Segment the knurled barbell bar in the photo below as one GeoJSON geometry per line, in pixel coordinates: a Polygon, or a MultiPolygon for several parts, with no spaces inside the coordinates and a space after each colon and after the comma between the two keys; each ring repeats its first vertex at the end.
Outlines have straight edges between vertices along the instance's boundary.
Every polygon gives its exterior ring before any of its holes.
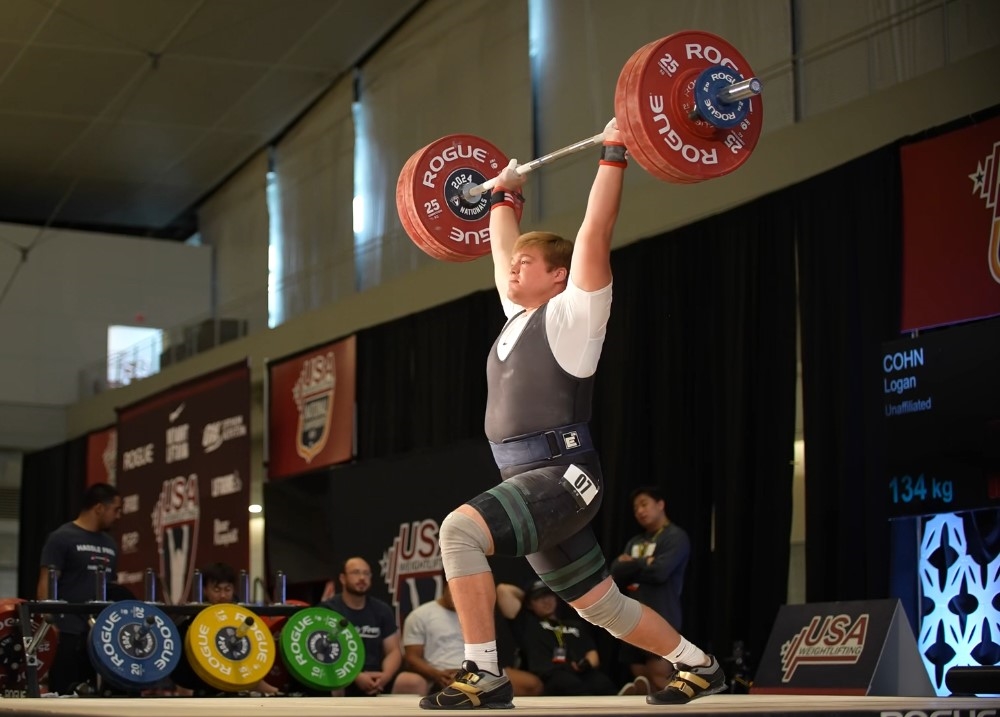
{"type": "MultiPolygon", "coordinates": [[[[761,83],[740,53],[721,37],[701,31],[684,31],[647,44],[635,52],[622,69],[615,88],[615,116],[630,156],[655,178],[674,183],[695,183],[727,174],[744,163],[755,146],[762,130],[761,83]]],[[[432,257],[448,261],[470,261],[489,253],[489,191],[496,183],[496,176],[509,160],[498,148],[477,136],[456,134],[443,137],[415,152],[404,165],[397,180],[396,196],[397,210],[404,229],[417,246],[432,257]]],[[[515,167],[521,175],[561,158],[601,144],[603,132],[515,167]]]]}

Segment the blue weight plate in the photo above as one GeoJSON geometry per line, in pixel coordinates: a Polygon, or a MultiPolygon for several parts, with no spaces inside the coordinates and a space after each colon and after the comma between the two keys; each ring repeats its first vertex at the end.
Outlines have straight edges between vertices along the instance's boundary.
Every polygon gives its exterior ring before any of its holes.
{"type": "Polygon", "coordinates": [[[172,620],[157,606],[135,600],[124,600],[108,606],[98,615],[88,640],[88,649],[95,670],[111,684],[126,690],[142,689],[158,682],[169,676],[181,660],[182,648],[178,631],[172,620]]]}

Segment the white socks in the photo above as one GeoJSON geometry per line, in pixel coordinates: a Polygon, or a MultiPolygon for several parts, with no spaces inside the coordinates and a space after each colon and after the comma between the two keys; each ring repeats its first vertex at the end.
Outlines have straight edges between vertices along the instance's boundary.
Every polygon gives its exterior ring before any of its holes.
{"type": "Polygon", "coordinates": [[[474,661],[480,670],[484,670],[500,676],[496,640],[484,643],[465,644],[465,659],[474,661]]]}
{"type": "Polygon", "coordinates": [[[675,665],[679,663],[692,667],[700,667],[710,665],[710,660],[701,649],[687,641],[683,636],[681,636],[680,643],[673,651],[663,657],[675,665]]]}

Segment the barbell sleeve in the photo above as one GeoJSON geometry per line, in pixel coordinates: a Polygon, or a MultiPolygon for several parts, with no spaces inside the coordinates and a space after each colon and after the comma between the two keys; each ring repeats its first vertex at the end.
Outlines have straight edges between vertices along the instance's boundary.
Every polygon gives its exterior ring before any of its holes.
{"type": "MultiPolygon", "coordinates": [[[[515,167],[514,171],[522,176],[543,165],[548,164],[558,159],[601,144],[604,137],[603,132],[588,138],[577,142],[515,167]]],[[[726,105],[751,97],[759,95],[762,89],[762,84],[758,78],[752,77],[731,85],[719,91],[717,95],[718,100],[726,105]]],[[[472,202],[475,198],[496,186],[499,177],[495,177],[481,184],[472,186],[463,191],[466,200],[472,202]]]]}
{"type": "Polygon", "coordinates": [[[728,87],[721,90],[717,93],[717,99],[724,104],[730,104],[745,99],[759,95],[762,90],[762,83],[757,77],[752,77],[733,84],[728,87]]]}

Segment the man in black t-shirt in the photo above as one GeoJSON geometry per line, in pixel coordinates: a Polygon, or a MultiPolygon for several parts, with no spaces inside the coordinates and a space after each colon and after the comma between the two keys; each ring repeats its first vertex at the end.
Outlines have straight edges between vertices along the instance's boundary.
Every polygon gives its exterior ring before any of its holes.
{"type": "MultiPolygon", "coordinates": [[[[84,494],[82,508],[76,519],[61,526],[48,536],[41,553],[41,569],[37,587],[37,596],[40,601],[55,597],[72,603],[80,603],[103,598],[97,594],[97,576],[102,570],[110,582],[117,578],[117,547],[113,538],[107,533],[121,516],[122,501],[116,487],[101,483],[90,486],[84,494]],[[48,574],[50,566],[57,570],[57,596],[49,595],[48,574]]],[[[87,654],[86,639],[89,631],[86,618],[79,615],[62,615],[55,620],[59,631],[58,647],[48,677],[50,691],[70,695],[79,683],[93,680],[95,673],[87,654]]]]}
{"type": "Polygon", "coordinates": [[[369,563],[361,557],[353,557],[345,561],[339,577],[343,592],[320,605],[340,614],[353,624],[362,639],[365,650],[365,661],[360,674],[344,690],[344,696],[375,696],[381,693],[390,693],[393,682],[402,664],[402,655],[399,630],[392,608],[383,601],[368,595],[372,581],[372,573],[369,563]]]}
{"type": "Polygon", "coordinates": [[[564,617],[559,614],[559,599],[543,581],[537,579],[524,590],[506,583],[497,585],[497,605],[502,615],[509,620],[520,650],[520,668],[537,675],[543,682],[543,694],[552,696],[615,695],[618,689],[608,676],[600,669],[599,656],[588,625],[575,617],[564,617]]]}

